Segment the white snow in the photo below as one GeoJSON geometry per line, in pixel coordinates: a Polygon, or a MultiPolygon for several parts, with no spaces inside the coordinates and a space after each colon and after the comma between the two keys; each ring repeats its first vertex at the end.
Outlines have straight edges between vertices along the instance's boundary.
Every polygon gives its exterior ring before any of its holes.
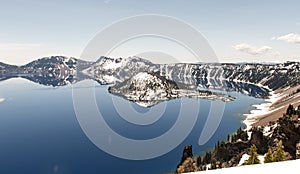
{"type": "Polygon", "coordinates": [[[292,160],[280,162],[270,163],[253,165],[249,165],[237,167],[225,168],[213,170],[196,172],[190,174],[203,174],[201,173],[208,174],[254,174],[252,173],[259,174],[264,173],[277,174],[288,173],[289,170],[294,171],[299,171],[300,169],[300,159],[298,160],[292,160]]]}
{"type": "Polygon", "coordinates": [[[271,128],[270,126],[265,126],[263,130],[263,132],[264,136],[268,136],[269,132],[270,132],[271,128]]]}
{"type": "MultiPolygon", "coordinates": [[[[248,127],[245,129],[250,130],[252,126],[251,125],[256,122],[256,118],[262,115],[265,115],[277,110],[278,110],[285,106],[279,107],[277,108],[272,110],[271,107],[274,103],[281,99],[281,97],[279,94],[275,94],[272,90],[272,92],[270,92],[270,96],[269,99],[266,99],[265,102],[257,105],[251,105],[256,108],[255,109],[248,111],[251,113],[243,115],[247,117],[246,118],[243,122],[248,127]]],[[[266,86],[265,88],[267,88],[266,86]]]]}
{"type": "Polygon", "coordinates": [[[248,139],[249,141],[251,138],[252,132],[251,131],[247,131],[248,139]]]}
{"type": "MultiPolygon", "coordinates": [[[[247,154],[243,154],[239,162],[238,166],[240,166],[244,164],[246,160],[248,160],[250,156],[247,154]]],[[[264,164],[264,155],[258,155],[258,159],[259,159],[261,164],[264,164]]]]}
{"type": "Polygon", "coordinates": [[[243,154],[239,162],[238,166],[244,165],[243,164],[244,162],[249,159],[250,156],[247,154],[243,154]]]}
{"type": "Polygon", "coordinates": [[[138,75],[133,76],[133,79],[138,80],[144,80],[149,79],[153,76],[146,72],[142,72],[140,73],[136,74],[138,75]]]}
{"type": "Polygon", "coordinates": [[[105,75],[102,77],[103,81],[103,82],[108,83],[112,83],[116,81],[116,80],[114,76],[105,75]]]}
{"type": "Polygon", "coordinates": [[[118,68],[121,67],[122,63],[122,61],[121,61],[117,63],[116,64],[115,60],[110,60],[112,61],[107,61],[103,62],[102,67],[104,70],[113,70],[118,68]]]}
{"type": "Polygon", "coordinates": [[[258,155],[258,159],[259,159],[261,164],[264,164],[264,155],[258,155]]]}
{"type": "Polygon", "coordinates": [[[250,65],[246,65],[244,68],[244,70],[248,70],[252,68],[250,65]]]}
{"type": "Polygon", "coordinates": [[[211,164],[207,164],[206,167],[207,172],[210,168],[211,170],[211,164]]]}

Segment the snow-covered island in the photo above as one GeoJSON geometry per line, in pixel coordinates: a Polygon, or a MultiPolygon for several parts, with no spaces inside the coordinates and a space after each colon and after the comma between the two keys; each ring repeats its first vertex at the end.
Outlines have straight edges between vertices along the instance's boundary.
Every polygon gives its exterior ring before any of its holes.
{"type": "Polygon", "coordinates": [[[151,72],[141,72],[131,78],[124,81],[108,88],[109,92],[115,95],[117,95],[134,102],[141,106],[146,107],[150,107],[159,103],[165,101],[178,98],[194,98],[216,100],[220,100],[226,102],[234,100],[234,97],[229,96],[222,93],[201,90],[197,90],[194,86],[183,84],[177,83],[171,80],[166,79],[165,77],[161,76],[157,73],[151,72]]]}

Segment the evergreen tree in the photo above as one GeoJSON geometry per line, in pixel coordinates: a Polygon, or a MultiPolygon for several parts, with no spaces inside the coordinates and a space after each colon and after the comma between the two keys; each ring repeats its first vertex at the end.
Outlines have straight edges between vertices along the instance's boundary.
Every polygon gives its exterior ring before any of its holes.
{"type": "Polygon", "coordinates": [[[202,159],[200,155],[197,157],[196,164],[197,162],[197,166],[200,166],[202,162],[202,159]]]}
{"type": "Polygon", "coordinates": [[[217,160],[216,159],[212,159],[211,162],[211,169],[217,169],[217,160]]]}
{"type": "Polygon", "coordinates": [[[282,144],[282,140],[280,140],[276,148],[276,150],[273,154],[273,161],[276,162],[283,161],[284,159],[285,154],[284,147],[282,144]]]}
{"type": "Polygon", "coordinates": [[[202,163],[203,164],[209,164],[211,161],[212,153],[210,152],[206,152],[203,158],[202,163]]]}
{"type": "Polygon", "coordinates": [[[255,145],[253,144],[250,149],[249,154],[250,157],[249,158],[246,163],[248,165],[255,164],[259,164],[260,162],[258,158],[257,149],[255,145]]]}
{"type": "Polygon", "coordinates": [[[273,162],[273,157],[271,148],[269,147],[268,151],[265,156],[264,159],[264,163],[268,163],[273,162]]]}
{"type": "Polygon", "coordinates": [[[290,104],[287,109],[286,114],[287,112],[287,115],[291,116],[294,112],[294,110],[293,105],[290,104]]]}
{"type": "Polygon", "coordinates": [[[236,142],[237,140],[237,135],[235,134],[233,134],[231,138],[231,142],[236,142]]]}

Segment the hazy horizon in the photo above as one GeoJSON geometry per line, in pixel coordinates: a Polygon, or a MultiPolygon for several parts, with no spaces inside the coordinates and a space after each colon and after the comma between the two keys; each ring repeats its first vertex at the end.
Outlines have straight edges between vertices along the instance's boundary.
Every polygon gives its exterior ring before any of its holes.
{"type": "MultiPolygon", "coordinates": [[[[138,56],[131,56],[127,57],[122,57],[121,58],[125,58],[138,57],[147,60],[151,61],[152,63],[159,64],[165,64],[182,63],[196,63],[194,64],[201,63],[226,63],[241,64],[245,63],[250,64],[252,63],[257,64],[255,63],[262,64],[277,64],[291,62],[300,62],[299,60],[293,60],[275,61],[262,61],[258,62],[242,61],[231,61],[233,62],[227,61],[216,61],[206,62],[202,61],[194,62],[172,62],[164,63],[166,62],[153,61],[151,58],[138,56]]],[[[27,62],[23,64],[20,63],[16,64],[9,63],[2,61],[0,61],[0,63],[4,63],[10,65],[22,66],[32,62],[33,61],[40,59],[49,57],[54,56],[58,56],[71,57],[73,56],[59,55],[48,55],[50,56],[45,56],[30,60],[27,62]]],[[[76,57],[72,57],[74,58],[86,61],[94,62],[90,60],[81,59],[76,57]]],[[[107,56],[110,58],[120,58],[120,57],[115,57],[107,56]]],[[[166,59],[167,61],[170,60],[175,60],[173,59],[166,59]]],[[[101,57],[97,58],[94,61],[96,61],[101,57]]]]}
{"type": "MultiPolygon", "coordinates": [[[[298,61],[300,54],[299,44],[300,40],[300,22],[298,9],[300,2],[295,0],[276,2],[270,0],[262,1],[239,1],[235,0],[225,1],[185,1],[181,0],[169,1],[138,1],[130,0],[124,1],[116,0],[94,1],[66,1],[62,2],[57,0],[38,2],[32,0],[24,2],[20,0],[14,0],[1,3],[0,12],[1,25],[0,30],[0,61],[4,63],[22,65],[39,58],[55,55],[61,55],[79,58],[89,41],[98,33],[115,22],[132,16],[148,14],[154,14],[168,16],[178,19],[192,26],[205,37],[219,59],[218,62],[275,62],[298,61]]],[[[108,55],[114,57],[127,57],[152,52],[161,52],[185,62],[196,61],[193,57],[178,45],[161,39],[146,37],[127,41],[108,55]]],[[[168,62],[170,59],[158,58],[163,62],[168,62]]],[[[154,62],[159,60],[151,58],[154,62]]],[[[90,58],[91,61],[98,58],[90,58]]]]}

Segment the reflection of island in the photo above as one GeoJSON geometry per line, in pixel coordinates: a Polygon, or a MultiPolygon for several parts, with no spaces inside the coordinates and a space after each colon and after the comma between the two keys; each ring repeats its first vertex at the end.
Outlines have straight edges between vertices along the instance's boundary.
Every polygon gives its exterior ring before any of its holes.
{"type": "Polygon", "coordinates": [[[299,84],[300,66],[299,62],[291,62],[280,64],[246,64],[248,63],[236,64],[204,63],[200,64],[172,64],[168,65],[158,64],[153,64],[152,62],[137,57],[112,59],[114,58],[101,57],[95,62],[89,62],[73,58],[61,56],[53,56],[40,59],[19,67],[0,63],[0,81],[6,80],[10,78],[21,77],[43,85],[52,86],[62,86],[75,83],[85,79],[91,79],[96,81],[101,84],[116,84],[110,88],[110,92],[136,102],[148,102],[147,106],[151,106],[157,102],[156,98],[151,98],[149,93],[142,92],[147,88],[151,89],[151,85],[139,92],[139,88],[132,91],[125,90],[124,85],[142,72],[155,72],[154,77],[158,79],[165,79],[164,82],[171,82],[177,85],[175,92],[177,95],[168,92],[154,93],[161,100],[183,97],[191,97],[215,99],[221,96],[216,93],[208,92],[209,90],[230,91],[236,91],[243,94],[259,98],[265,98],[270,95],[271,90],[276,90],[295,86],[299,84]],[[133,97],[132,93],[141,94],[133,97]],[[145,100],[139,101],[146,97],[150,97],[145,100]],[[122,88],[123,90],[117,89],[122,88]]]}

